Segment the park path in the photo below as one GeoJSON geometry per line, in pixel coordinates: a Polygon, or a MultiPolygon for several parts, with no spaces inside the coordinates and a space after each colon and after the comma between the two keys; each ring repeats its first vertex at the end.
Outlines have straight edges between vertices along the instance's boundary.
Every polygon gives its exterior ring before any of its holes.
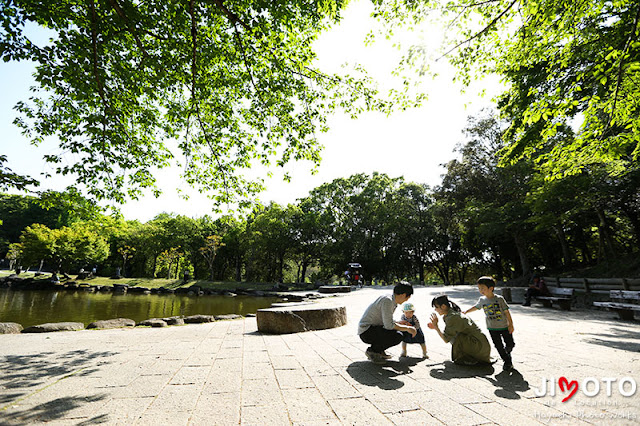
{"type": "MultiPolygon", "coordinates": [[[[346,305],[349,324],[340,328],[286,335],[265,335],[258,332],[255,318],[155,329],[145,328],[0,336],[0,424],[107,425],[233,425],[353,425],[410,424],[465,425],[488,424],[638,424],[640,420],[640,389],[631,397],[621,395],[618,384],[625,376],[640,385],[640,321],[619,321],[614,313],[588,310],[570,311],[512,305],[516,346],[513,355],[517,373],[502,373],[502,361],[481,369],[454,366],[449,360],[450,349],[433,331],[425,330],[430,358],[422,361],[418,345],[409,345],[409,358],[398,360],[399,346],[389,351],[397,356],[381,367],[366,361],[363,344],[356,335],[357,323],[368,303],[390,289],[366,289],[316,302],[346,305]],[[557,380],[561,377],[578,382],[579,391],[565,403],[561,400],[569,394],[555,387],[555,396],[535,394],[544,378],[557,380]],[[592,379],[586,390],[593,393],[596,380],[601,388],[595,397],[585,396],[583,383],[592,379]],[[613,378],[611,396],[607,396],[606,381],[601,378],[613,378]]],[[[413,300],[418,318],[426,325],[432,297],[444,291],[464,309],[477,300],[477,290],[471,286],[447,288],[417,288],[413,300]]],[[[475,312],[470,315],[484,329],[483,313],[475,312]]],[[[630,393],[631,381],[624,379],[622,393],[630,393]]]]}

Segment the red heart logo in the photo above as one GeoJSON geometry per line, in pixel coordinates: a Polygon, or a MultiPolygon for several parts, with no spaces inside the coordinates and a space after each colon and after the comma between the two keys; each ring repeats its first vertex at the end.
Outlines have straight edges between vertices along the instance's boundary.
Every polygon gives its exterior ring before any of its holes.
{"type": "Polygon", "coordinates": [[[568,396],[563,399],[562,402],[566,402],[568,400],[577,392],[578,388],[578,384],[577,380],[572,380],[570,383],[564,376],[559,378],[558,384],[562,392],[565,392],[565,385],[566,387],[567,392],[568,391],[573,388],[573,389],[568,396]]]}

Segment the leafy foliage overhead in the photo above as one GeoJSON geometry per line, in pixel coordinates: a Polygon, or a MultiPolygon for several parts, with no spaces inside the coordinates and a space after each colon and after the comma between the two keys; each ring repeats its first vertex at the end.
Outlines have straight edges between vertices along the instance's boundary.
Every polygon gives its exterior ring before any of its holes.
{"type": "Polygon", "coordinates": [[[312,45],[318,34],[340,19],[346,0],[201,2],[166,0],[135,2],[124,0],[55,1],[5,0],[0,1],[0,54],[4,61],[29,60],[36,62],[36,95],[16,106],[21,115],[16,122],[36,145],[49,135],[59,139],[60,152],[44,157],[56,166],[56,173],[75,175],[93,197],[123,202],[129,197],[137,198],[146,187],[158,192],[154,173],[174,162],[181,164],[185,181],[222,202],[246,198],[261,189],[261,183],[244,178],[240,171],[257,164],[282,166],[290,160],[307,160],[318,166],[321,149],[314,134],[326,130],[326,116],[339,107],[354,115],[371,108],[388,112],[395,107],[407,107],[405,95],[394,91],[386,101],[379,97],[374,83],[367,76],[328,75],[315,67],[312,45]],[[38,24],[56,34],[46,46],[39,46],[30,40],[26,24],[38,24]]]}
{"type": "MultiPolygon", "coordinates": [[[[640,154],[640,17],[640,3],[634,0],[492,0],[488,1],[466,0],[445,1],[431,0],[400,0],[376,1],[376,14],[392,28],[407,23],[416,26],[433,17],[443,17],[448,31],[455,33],[442,52],[459,70],[458,78],[467,83],[492,71],[503,76],[508,88],[500,101],[500,109],[512,125],[505,136],[509,145],[504,151],[504,160],[513,162],[525,157],[534,157],[537,149],[552,147],[538,161],[548,167],[548,175],[557,177],[578,173],[593,164],[608,164],[610,174],[619,174],[638,161],[640,154]],[[557,132],[568,123],[580,126],[575,138],[556,139],[557,132]]],[[[414,48],[408,58],[410,64],[417,64],[420,50],[414,48]]]]}

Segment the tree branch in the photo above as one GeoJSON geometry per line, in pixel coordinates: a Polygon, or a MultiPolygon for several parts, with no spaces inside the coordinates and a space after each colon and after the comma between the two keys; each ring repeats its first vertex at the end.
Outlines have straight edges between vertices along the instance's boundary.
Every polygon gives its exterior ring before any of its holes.
{"type": "Polygon", "coordinates": [[[610,113],[607,125],[607,129],[610,125],[614,115],[618,98],[618,95],[622,79],[624,60],[624,56],[629,48],[631,44],[631,42],[635,40],[636,36],[636,29],[640,20],[640,8],[639,6],[632,26],[631,33],[626,42],[621,55],[618,67],[616,85],[611,113],[610,113]]]}
{"type": "Polygon", "coordinates": [[[138,47],[142,52],[144,58],[148,58],[149,56],[141,41],[135,31],[135,28],[122,9],[117,2],[117,0],[108,0],[111,6],[125,23],[129,32],[133,37],[138,47]]]}
{"type": "Polygon", "coordinates": [[[191,20],[192,52],[192,86],[191,90],[192,94],[192,105],[195,109],[196,118],[203,133],[204,138],[217,164],[219,170],[220,170],[223,182],[224,191],[228,199],[230,198],[229,193],[229,187],[227,181],[225,168],[220,161],[220,156],[210,139],[204,123],[202,119],[199,107],[196,89],[197,69],[197,24],[195,14],[195,0],[190,0],[189,5],[189,13],[191,20]]]}
{"type": "Polygon", "coordinates": [[[475,34],[471,37],[459,43],[448,51],[435,60],[437,61],[442,58],[447,56],[447,55],[461,46],[468,43],[477,38],[481,36],[485,33],[506,14],[519,0],[513,0],[508,6],[505,10],[504,10],[495,18],[483,29],[479,32],[475,34]]]}
{"type": "Polygon", "coordinates": [[[237,15],[232,12],[223,4],[221,0],[213,0],[213,3],[221,10],[222,10],[232,23],[236,24],[237,23],[243,26],[246,30],[250,31],[251,27],[243,21],[237,15]]]}

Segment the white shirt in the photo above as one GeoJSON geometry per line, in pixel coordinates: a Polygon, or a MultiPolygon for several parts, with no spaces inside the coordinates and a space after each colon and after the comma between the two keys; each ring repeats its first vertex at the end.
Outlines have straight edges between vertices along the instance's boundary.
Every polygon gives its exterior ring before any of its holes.
{"type": "Polygon", "coordinates": [[[358,331],[358,335],[364,333],[369,327],[374,325],[381,326],[388,330],[394,329],[395,323],[393,319],[393,314],[397,306],[394,295],[393,294],[381,296],[366,309],[359,323],[358,331]]]}

